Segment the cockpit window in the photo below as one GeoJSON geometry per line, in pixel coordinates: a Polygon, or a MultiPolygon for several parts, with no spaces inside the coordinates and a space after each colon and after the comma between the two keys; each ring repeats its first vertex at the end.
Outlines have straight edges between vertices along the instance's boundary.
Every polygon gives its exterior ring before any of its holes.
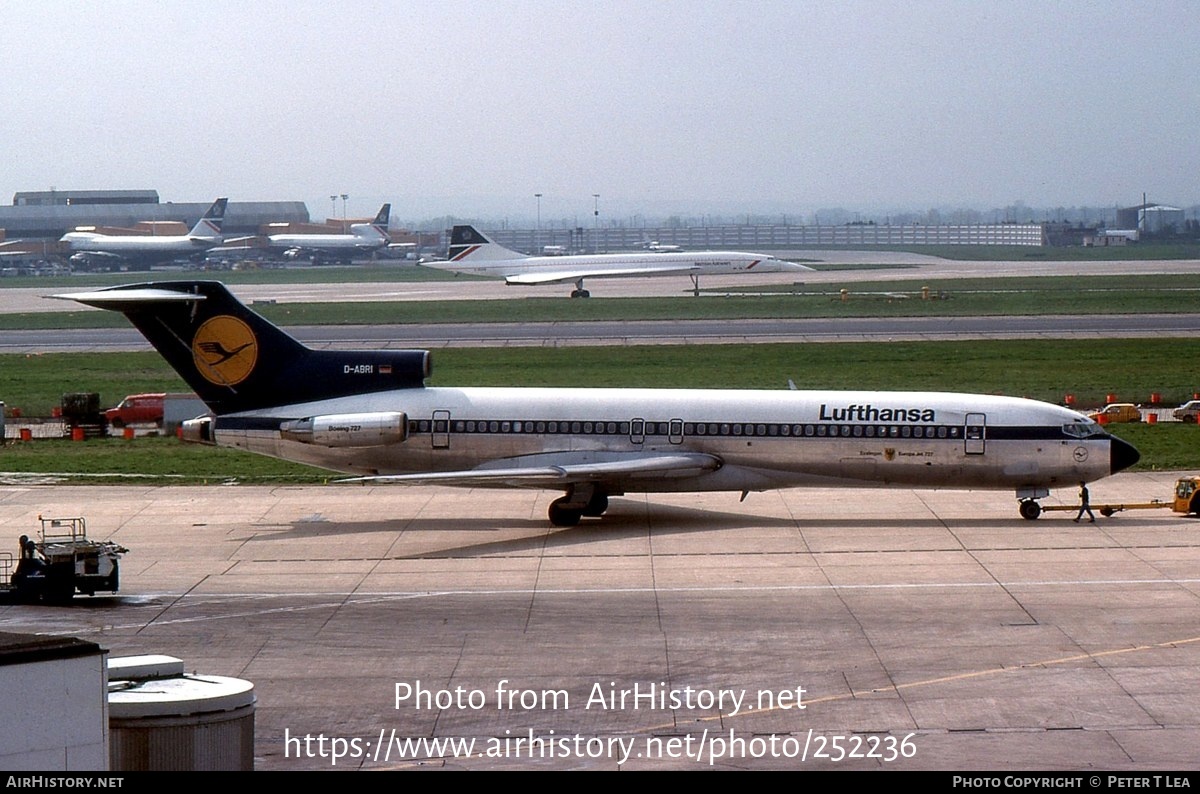
{"type": "Polygon", "coordinates": [[[1107,435],[1099,424],[1089,419],[1081,419],[1062,426],[1062,430],[1065,435],[1075,438],[1083,439],[1091,437],[1107,435]]]}

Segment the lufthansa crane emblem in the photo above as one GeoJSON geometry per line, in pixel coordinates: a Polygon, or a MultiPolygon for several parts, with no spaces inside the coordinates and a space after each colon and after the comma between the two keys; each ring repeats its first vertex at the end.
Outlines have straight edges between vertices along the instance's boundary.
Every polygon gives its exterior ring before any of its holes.
{"type": "Polygon", "coordinates": [[[251,374],[257,361],[258,347],[256,338],[252,330],[243,320],[227,315],[219,315],[204,322],[197,330],[192,341],[192,349],[195,366],[205,379],[217,385],[230,386],[238,384],[251,374]]]}

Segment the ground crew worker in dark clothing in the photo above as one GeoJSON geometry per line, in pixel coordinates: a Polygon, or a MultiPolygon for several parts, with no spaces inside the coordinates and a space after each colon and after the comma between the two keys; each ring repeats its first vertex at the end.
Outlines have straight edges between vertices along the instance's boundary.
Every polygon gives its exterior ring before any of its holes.
{"type": "Polygon", "coordinates": [[[1077,524],[1085,513],[1089,516],[1089,523],[1095,523],[1095,517],[1090,507],[1090,494],[1085,482],[1081,482],[1079,496],[1081,504],[1077,516],[1074,520],[1077,524]]]}

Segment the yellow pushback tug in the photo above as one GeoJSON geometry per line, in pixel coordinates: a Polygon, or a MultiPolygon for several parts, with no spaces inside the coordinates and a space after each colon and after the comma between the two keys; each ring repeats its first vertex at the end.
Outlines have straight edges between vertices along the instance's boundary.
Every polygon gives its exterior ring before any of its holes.
{"type": "MultiPolygon", "coordinates": [[[[1173,498],[1169,500],[1154,499],[1148,502],[1136,503],[1102,504],[1092,504],[1090,508],[1106,517],[1110,517],[1116,513],[1130,510],[1170,508],[1173,512],[1200,517],[1200,476],[1192,475],[1178,479],[1175,485],[1173,498]]],[[[1079,505],[1043,505],[1040,510],[1066,512],[1079,510],[1079,505]]]]}

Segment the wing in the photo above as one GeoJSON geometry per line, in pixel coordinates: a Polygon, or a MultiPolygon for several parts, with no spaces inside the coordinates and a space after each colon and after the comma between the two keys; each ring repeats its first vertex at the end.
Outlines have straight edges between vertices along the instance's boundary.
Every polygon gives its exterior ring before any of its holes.
{"type": "Polygon", "coordinates": [[[523,460],[495,461],[472,470],[394,475],[381,475],[344,479],[337,482],[367,482],[409,484],[437,484],[476,487],[522,487],[556,489],[583,482],[620,482],[630,480],[691,478],[721,468],[722,461],[715,456],[698,453],[683,453],[675,454],[633,453],[613,459],[552,462],[553,456],[534,456],[537,460],[524,461],[529,465],[517,465],[523,460]]]}
{"type": "Polygon", "coordinates": [[[269,246],[266,237],[259,235],[254,235],[250,236],[226,238],[221,245],[210,248],[211,252],[216,253],[249,250],[256,250],[265,249],[269,246]]]}
{"type": "Polygon", "coordinates": [[[661,265],[649,264],[628,265],[617,268],[572,269],[534,272],[509,275],[504,278],[508,284],[527,285],[574,282],[582,278],[618,277],[642,275],[650,275],[693,272],[698,268],[693,262],[673,263],[665,263],[661,265]]]}

